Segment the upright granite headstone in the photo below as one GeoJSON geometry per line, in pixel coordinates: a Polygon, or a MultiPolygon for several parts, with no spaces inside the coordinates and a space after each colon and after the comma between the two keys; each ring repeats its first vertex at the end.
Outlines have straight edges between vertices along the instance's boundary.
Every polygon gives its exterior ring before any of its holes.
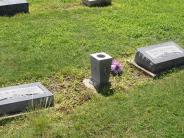
{"type": "Polygon", "coordinates": [[[0,115],[10,114],[11,113],[15,113],[27,110],[38,107],[40,108],[43,107],[48,107],[53,106],[54,102],[54,98],[52,93],[47,90],[41,83],[34,83],[30,84],[20,85],[16,86],[3,88],[0,89],[0,115]]]}
{"type": "Polygon", "coordinates": [[[29,11],[29,5],[27,1],[25,0],[0,0],[0,16],[6,16],[4,15],[9,16],[14,15],[18,13],[28,13],[29,11]]]}
{"type": "Polygon", "coordinates": [[[173,42],[168,42],[160,44],[146,47],[138,48],[137,51],[135,58],[135,63],[153,73],[157,74],[169,69],[173,67],[178,67],[176,66],[184,65],[184,50],[175,43],[173,42]]]}
{"type": "Polygon", "coordinates": [[[111,5],[111,1],[113,0],[82,0],[83,4],[90,7],[97,6],[104,6],[111,5]]]}
{"type": "Polygon", "coordinates": [[[95,88],[100,88],[104,86],[109,84],[110,71],[111,71],[112,58],[111,56],[103,52],[99,53],[95,53],[90,55],[91,61],[91,70],[92,76],[91,80],[95,88]]]}

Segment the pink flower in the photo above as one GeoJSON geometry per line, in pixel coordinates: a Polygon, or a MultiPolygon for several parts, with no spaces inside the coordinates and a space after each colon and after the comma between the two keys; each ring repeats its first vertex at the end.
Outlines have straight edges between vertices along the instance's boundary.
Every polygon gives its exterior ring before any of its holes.
{"type": "Polygon", "coordinates": [[[121,75],[122,73],[123,67],[117,60],[113,60],[112,62],[111,69],[111,73],[114,75],[121,75]]]}

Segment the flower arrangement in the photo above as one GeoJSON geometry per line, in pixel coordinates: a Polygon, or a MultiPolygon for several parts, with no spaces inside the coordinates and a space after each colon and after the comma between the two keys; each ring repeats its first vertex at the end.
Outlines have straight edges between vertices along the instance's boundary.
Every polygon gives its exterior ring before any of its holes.
{"type": "Polygon", "coordinates": [[[118,60],[113,60],[111,66],[111,71],[112,75],[116,76],[117,75],[121,75],[123,71],[123,67],[120,62],[116,61],[118,60]]]}

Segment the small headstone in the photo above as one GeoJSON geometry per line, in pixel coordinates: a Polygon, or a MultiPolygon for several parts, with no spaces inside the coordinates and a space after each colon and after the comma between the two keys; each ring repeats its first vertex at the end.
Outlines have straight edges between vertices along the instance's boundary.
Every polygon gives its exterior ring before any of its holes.
{"type": "Polygon", "coordinates": [[[153,73],[158,74],[173,67],[178,67],[176,66],[184,65],[184,50],[175,43],[173,42],[168,42],[160,44],[146,47],[138,48],[137,51],[135,58],[135,63],[153,73]]]}
{"type": "Polygon", "coordinates": [[[47,107],[53,106],[54,102],[54,98],[52,93],[45,88],[41,83],[30,83],[32,84],[28,84],[15,86],[3,88],[0,89],[0,115],[3,115],[13,113],[17,113],[23,111],[28,110],[32,108],[39,107],[39,108],[44,107],[46,108],[47,107]]]}
{"type": "Polygon", "coordinates": [[[29,11],[29,5],[27,1],[25,0],[0,0],[0,16],[6,16],[4,15],[9,16],[14,15],[18,13],[28,13],[29,11]]]}
{"type": "Polygon", "coordinates": [[[91,72],[92,76],[91,80],[95,88],[99,88],[109,84],[110,71],[111,71],[112,58],[111,56],[103,52],[99,53],[95,53],[90,55],[91,63],[91,72]]]}
{"type": "Polygon", "coordinates": [[[97,6],[104,6],[111,5],[111,0],[82,0],[83,4],[90,7],[97,6]]]}

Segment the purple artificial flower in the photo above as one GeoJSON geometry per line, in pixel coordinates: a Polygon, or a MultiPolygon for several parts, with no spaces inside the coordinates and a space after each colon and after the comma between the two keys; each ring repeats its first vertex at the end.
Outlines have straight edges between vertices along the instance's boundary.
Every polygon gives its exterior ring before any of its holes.
{"type": "Polygon", "coordinates": [[[112,62],[111,69],[111,73],[114,75],[121,75],[123,70],[123,67],[117,60],[113,60],[112,62]]]}

